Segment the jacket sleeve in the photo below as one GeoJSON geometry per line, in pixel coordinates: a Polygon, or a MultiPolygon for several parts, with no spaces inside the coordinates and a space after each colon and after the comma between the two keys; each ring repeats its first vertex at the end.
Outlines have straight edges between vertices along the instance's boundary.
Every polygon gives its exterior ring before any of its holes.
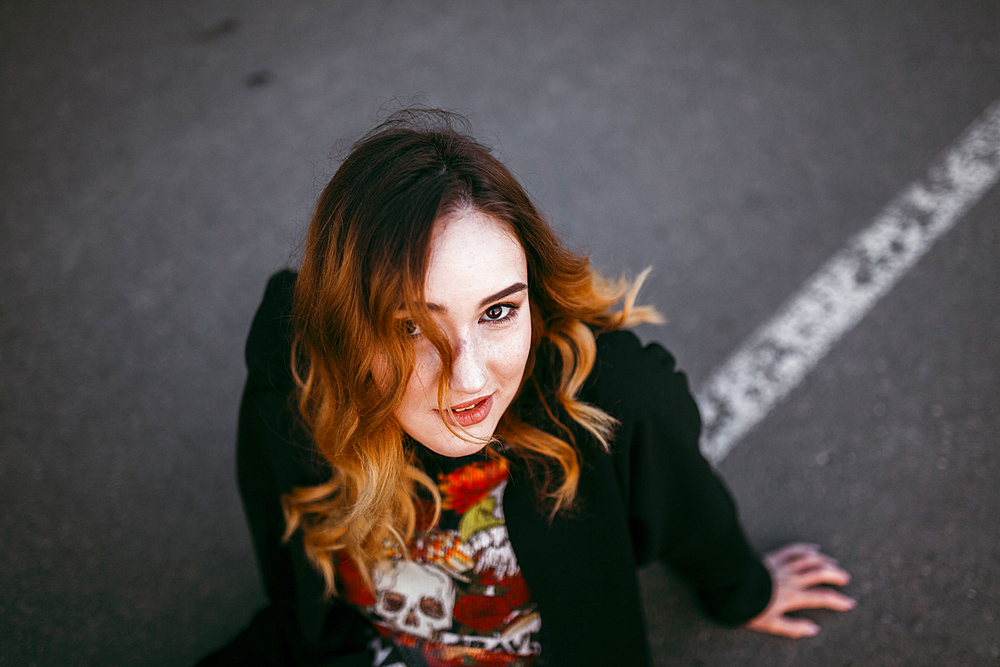
{"type": "Polygon", "coordinates": [[[722,623],[736,625],[746,622],[761,612],[770,600],[772,589],[770,576],[745,537],[731,495],[700,452],[698,444],[702,421],[683,372],[676,371],[674,358],[657,343],[644,347],[632,332],[618,331],[598,337],[598,359],[589,391],[598,405],[621,421],[613,446],[619,483],[628,508],[630,529],[637,563],[644,564],[655,558],[666,563],[691,585],[709,613],[722,623]]]}
{"type": "Polygon", "coordinates": [[[367,660],[365,646],[371,637],[372,627],[353,607],[337,599],[323,600],[324,581],[308,561],[298,534],[286,543],[282,541],[285,523],[281,507],[281,497],[296,487],[316,485],[329,479],[329,473],[300,423],[294,403],[294,383],[290,371],[292,326],[291,321],[291,301],[296,275],[288,270],[272,276],[251,327],[246,347],[248,377],[241,401],[237,439],[237,474],[240,492],[266,592],[272,604],[285,610],[283,633],[295,664],[307,664],[321,658],[325,664],[361,664],[367,660]],[[335,656],[339,661],[325,662],[335,656]]]}

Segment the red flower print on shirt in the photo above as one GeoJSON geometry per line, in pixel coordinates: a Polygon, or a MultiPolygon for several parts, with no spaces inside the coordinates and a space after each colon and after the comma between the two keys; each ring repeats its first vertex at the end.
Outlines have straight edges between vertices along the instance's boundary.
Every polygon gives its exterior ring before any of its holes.
{"type": "Polygon", "coordinates": [[[442,507],[446,510],[451,510],[458,514],[464,514],[467,510],[508,477],[507,460],[491,460],[487,461],[471,463],[447,475],[440,475],[438,485],[442,495],[442,507]]]}
{"type": "Polygon", "coordinates": [[[495,595],[467,594],[456,601],[452,617],[464,625],[482,633],[489,633],[501,626],[513,610],[529,602],[530,594],[524,581],[520,574],[498,579],[489,576],[490,572],[483,572],[479,584],[494,587],[495,595]]]}

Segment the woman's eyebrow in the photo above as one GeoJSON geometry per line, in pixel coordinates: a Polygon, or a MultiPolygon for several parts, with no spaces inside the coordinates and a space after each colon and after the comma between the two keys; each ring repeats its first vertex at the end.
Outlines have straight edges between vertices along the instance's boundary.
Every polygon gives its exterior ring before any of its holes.
{"type": "MultiPolygon", "coordinates": [[[[482,308],[493,302],[521,291],[527,289],[527,284],[518,282],[491,295],[480,301],[478,307],[482,308]]],[[[437,312],[443,312],[447,309],[435,303],[428,303],[427,308],[432,311],[437,312]]]]}
{"type": "Polygon", "coordinates": [[[490,303],[506,297],[521,291],[527,289],[527,284],[519,282],[512,285],[498,292],[487,297],[480,301],[479,306],[481,309],[490,303]]]}

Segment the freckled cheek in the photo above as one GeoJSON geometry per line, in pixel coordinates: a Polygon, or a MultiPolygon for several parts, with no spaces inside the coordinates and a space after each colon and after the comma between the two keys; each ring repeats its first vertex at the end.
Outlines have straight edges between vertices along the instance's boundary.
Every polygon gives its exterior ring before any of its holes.
{"type": "Polygon", "coordinates": [[[432,397],[426,387],[427,383],[422,374],[419,363],[411,375],[401,402],[395,410],[395,415],[405,431],[415,438],[419,438],[425,423],[431,415],[428,408],[436,399],[436,393],[432,397]]]}
{"type": "Polygon", "coordinates": [[[440,363],[436,353],[419,352],[416,358],[414,368],[409,380],[404,398],[404,403],[412,407],[428,405],[437,403],[437,384],[440,367],[440,363]]]}
{"type": "Polygon", "coordinates": [[[531,338],[530,327],[526,327],[516,336],[508,337],[498,341],[491,347],[490,356],[492,360],[493,373],[508,391],[515,391],[523,375],[530,348],[531,338]]]}

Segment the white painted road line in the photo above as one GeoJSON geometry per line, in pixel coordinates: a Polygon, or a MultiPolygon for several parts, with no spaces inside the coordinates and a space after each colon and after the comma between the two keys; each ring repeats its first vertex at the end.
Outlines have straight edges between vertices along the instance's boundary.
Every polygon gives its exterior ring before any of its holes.
{"type": "Polygon", "coordinates": [[[768,323],[763,324],[713,375],[696,396],[705,423],[701,447],[708,460],[716,464],[795,387],[840,338],[858,323],[871,308],[1000,177],[1000,101],[996,101],[932,165],[924,178],[915,182],[894,198],[863,232],[854,237],[802,286],[768,323]]]}

